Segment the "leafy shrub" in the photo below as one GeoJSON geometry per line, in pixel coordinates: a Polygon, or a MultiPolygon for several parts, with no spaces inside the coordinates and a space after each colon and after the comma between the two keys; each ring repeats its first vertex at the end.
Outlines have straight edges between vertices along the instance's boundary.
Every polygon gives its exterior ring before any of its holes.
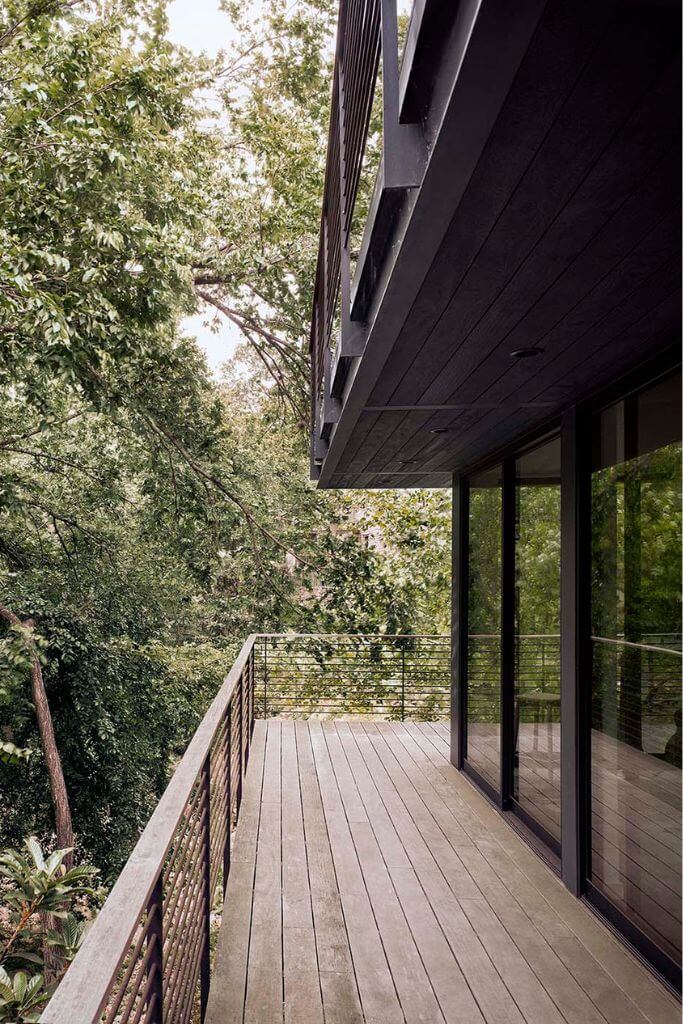
{"type": "Polygon", "coordinates": [[[43,1007],[76,954],[84,936],[86,923],[84,917],[89,911],[88,899],[97,896],[91,885],[97,870],[87,864],[67,868],[64,863],[70,849],[57,850],[46,856],[35,838],[31,837],[24,842],[25,850],[5,849],[0,854],[0,1021],[15,1024],[36,1021],[43,1007]]]}

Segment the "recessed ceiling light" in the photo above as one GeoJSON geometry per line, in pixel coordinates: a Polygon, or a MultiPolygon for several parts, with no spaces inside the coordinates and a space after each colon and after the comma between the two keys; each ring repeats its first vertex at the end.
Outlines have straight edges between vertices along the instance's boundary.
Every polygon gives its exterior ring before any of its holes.
{"type": "Polygon", "coordinates": [[[543,353],[543,349],[538,347],[527,347],[514,350],[509,353],[511,357],[520,359],[531,358],[543,353]]]}
{"type": "Polygon", "coordinates": [[[398,460],[399,465],[413,465],[417,464],[417,460],[413,459],[408,459],[410,460],[398,460]]]}
{"type": "Polygon", "coordinates": [[[451,428],[446,426],[439,427],[431,428],[430,433],[436,435],[445,434],[449,432],[451,428]]]}

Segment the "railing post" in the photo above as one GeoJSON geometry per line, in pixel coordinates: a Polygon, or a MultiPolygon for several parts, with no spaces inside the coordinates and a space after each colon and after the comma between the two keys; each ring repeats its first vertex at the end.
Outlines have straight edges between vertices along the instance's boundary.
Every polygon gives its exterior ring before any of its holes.
{"type": "Polygon", "coordinates": [[[268,639],[266,635],[264,638],[264,699],[263,703],[264,711],[264,719],[268,717],[267,712],[267,698],[268,676],[268,639]]]}
{"type": "Polygon", "coordinates": [[[148,947],[154,942],[154,947],[150,955],[147,968],[148,976],[154,971],[154,978],[147,997],[147,1007],[153,1006],[153,1015],[151,1019],[154,1024],[163,1024],[164,1017],[163,1008],[163,872],[162,870],[150,894],[147,910],[148,920],[147,941],[148,947]]]}
{"type": "Polygon", "coordinates": [[[401,646],[401,721],[405,721],[405,649],[402,643],[401,646]]]}
{"type": "Polygon", "coordinates": [[[210,881],[211,867],[211,771],[210,752],[208,752],[202,768],[201,781],[206,805],[205,810],[205,819],[203,857],[203,887],[204,891],[202,928],[203,932],[203,942],[200,967],[200,1019],[204,1021],[208,1000],[210,980],[210,922],[212,897],[210,881]]]}
{"type": "Polygon", "coordinates": [[[226,739],[225,762],[227,811],[226,816],[226,834],[224,840],[223,863],[223,895],[225,895],[230,867],[231,854],[232,800],[231,769],[232,729],[232,699],[226,710],[226,739]]]}
{"type": "Polygon", "coordinates": [[[256,685],[257,681],[256,674],[256,646],[254,642],[251,654],[251,678],[250,701],[250,737],[252,736],[255,722],[256,706],[256,685]]]}
{"type": "Polygon", "coordinates": [[[245,666],[246,680],[246,694],[247,698],[246,705],[246,719],[245,752],[244,768],[246,769],[248,762],[250,746],[251,728],[251,708],[252,702],[253,664],[252,660],[253,656],[253,648],[245,666]]]}
{"type": "Polygon", "coordinates": [[[247,658],[247,663],[242,674],[242,770],[244,774],[247,770],[247,761],[249,757],[249,658],[247,658]]]}
{"type": "Polygon", "coordinates": [[[241,804],[242,790],[243,764],[243,711],[244,689],[244,673],[240,673],[239,688],[238,742],[239,766],[237,784],[236,807],[236,820],[239,815],[239,809],[241,804]]]}

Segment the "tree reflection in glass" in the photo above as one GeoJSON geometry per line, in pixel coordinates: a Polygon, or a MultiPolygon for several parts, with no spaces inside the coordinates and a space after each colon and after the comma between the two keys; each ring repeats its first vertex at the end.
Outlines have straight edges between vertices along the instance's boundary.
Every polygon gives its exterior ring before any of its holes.
{"type": "Polygon", "coordinates": [[[681,828],[681,487],[680,373],[610,407],[595,417],[593,436],[591,629],[592,635],[592,807],[591,882],[673,959],[680,958],[681,828]]]}

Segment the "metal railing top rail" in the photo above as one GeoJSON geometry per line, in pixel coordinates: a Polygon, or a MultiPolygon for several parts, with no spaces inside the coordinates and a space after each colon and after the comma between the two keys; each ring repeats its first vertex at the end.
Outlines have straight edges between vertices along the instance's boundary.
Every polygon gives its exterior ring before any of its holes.
{"type": "Polygon", "coordinates": [[[263,670],[256,685],[256,704],[258,716],[271,717],[283,715],[294,718],[340,718],[364,716],[393,720],[414,719],[424,721],[447,717],[450,706],[451,637],[443,634],[285,634],[277,636],[264,636],[261,652],[263,670]]]}
{"type": "MultiPolygon", "coordinates": [[[[670,655],[676,657],[683,658],[683,651],[670,647],[664,647],[647,643],[629,641],[623,638],[604,637],[592,635],[591,639],[596,642],[619,647],[626,647],[632,649],[670,655]]],[[[676,634],[660,634],[661,636],[670,635],[674,636],[676,634]]]]}
{"type": "Polygon", "coordinates": [[[420,634],[406,633],[400,634],[378,633],[373,634],[351,633],[262,633],[253,635],[261,639],[321,639],[336,640],[341,638],[386,640],[397,639],[403,640],[416,639],[429,639],[450,641],[450,634],[420,634]]]}
{"type": "Polygon", "coordinates": [[[213,741],[253,651],[256,634],[252,634],[245,641],[237,658],[192,738],[168,785],[88,934],[83,945],[42,1015],[40,1024],[84,1024],[99,1020],[148,906],[150,898],[202,771],[213,741]]]}
{"type": "MultiPolygon", "coordinates": [[[[560,633],[545,634],[531,633],[525,634],[515,633],[515,639],[537,639],[560,640],[560,633]]],[[[468,633],[468,639],[486,639],[501,640],[501,633],[468,633]]]]}
{"type": "Polygon", "coordinates": [[[221,873],[224,887],[230,864],[230,829],[238,814],[249,749],[249,738],[255,715],[256,663],[263,649],[271,647],[286,656],[291,644],[315,649],[336,643],[344,655],[362,656],[378,643],[393,655],[404,650],[403,644],[422,643],[427,665],[430,651],[442,651],[450,639],[440,634],[278,634],[254,633],[249,636],[191,740],[168,785],[74,961],[40,1018],[42,1024],[92,1024],[104,1020],[109,1024],[131,1022],[189,1024],[198,990],[203,1013],[209,985],[209,926],[211,907],[221,873]]]}

